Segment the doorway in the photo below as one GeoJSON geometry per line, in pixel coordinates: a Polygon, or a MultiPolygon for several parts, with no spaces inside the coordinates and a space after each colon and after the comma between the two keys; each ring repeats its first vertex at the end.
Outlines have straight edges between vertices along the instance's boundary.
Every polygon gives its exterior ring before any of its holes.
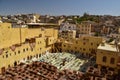
{"type": "Polygon", "coordinates": [[[5,67],[2,67],[1,69],[1,73],[4,74],[5,72],[5,67]]]}
{"type": "Polygon", "coordinates": [[[15,66],[17,66],[17,62],[15,60],[14,65],[15,66]]]}

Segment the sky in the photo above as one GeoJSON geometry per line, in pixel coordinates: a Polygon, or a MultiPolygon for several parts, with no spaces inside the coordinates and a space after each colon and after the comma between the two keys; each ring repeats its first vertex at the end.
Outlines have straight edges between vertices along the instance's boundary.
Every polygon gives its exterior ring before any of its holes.
{"type": "Polygon", "coordinates": [[[0,15],[21,14],[36,13],[44,15],[82,15],[86,12],[90,14],[101,15],[113,15],[117,16],[120,15],[120,0],[0,0],[0,15]]]}

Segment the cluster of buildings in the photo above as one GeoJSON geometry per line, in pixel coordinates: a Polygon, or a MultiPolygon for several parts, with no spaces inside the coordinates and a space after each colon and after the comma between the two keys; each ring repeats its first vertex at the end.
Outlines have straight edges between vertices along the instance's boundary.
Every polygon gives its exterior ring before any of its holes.
{"type": "MultiPolygon", "coordinates": [[[[113,76],[116,75],[116,79],[118,80],[120,79],[119,75],[120,77],[120,30],[119,28],[117,33],[108,34],[111,33],[108,31],[110,31],[109,27],[103,26],[102,29],[97,27],[94,27],[97,25],[93,22],[89,21],[84,21],[81,23],[77,24],[70,19],[69,19],[66,21],[63,20],[63,16],[61,22],[61,24],[60,25],[55,23],[41,23],[39,22],[38,18],[32,15],[30,18],[25,20],[31,20],[27,22],[26,21],[25,27],[22,27],[20,24],[19,27],[14,27],[13,24],[9,23],[4,23],[4,21],[1,22],[0,25],[0,72],[2,75],[7,70],[5,69],[16,66],[22,62],[20,61],[25,61],[30,60],[35,58],[39,59],[41,56],[41,55],[46,53],[47,52],[67,52],[77,54],[75,53],[80,54],[89,58],[94,57],[96,62],[96,66],[93,67],[100,69],[99,70],[99,75],[102,75],[102,77],[111,76],[113,77],[110,79],[113,80],[114,77],[113,76]],[[95,31],[98,31],[99,33],[99,28],[102,31],[100,32],[104,34],[105,33],[110,35],[102,35],[98,37],[95,31]],[[108,74],[109,74],[110,71],[114,73],[110,75],[105,75],[108,74]],[[112,39],[112,41],[109,41],[108,43],[108,39],[112,39]]],[[[50,18],[54,21],[55,16],[54,18],[50,18]]],[[[89,73],[93,75],[95,73],[89,73]]],[[[44,18],[43,21],[44,22],[44,18]]]]}
{"type": "MultiPolygon", "coordinates": [[[[35,13],[32,14],[20,14],[14,15],[0,16],[0,22],[8,22],[12,23],[13,28],[14,27],[18,27],[20,26],[25,27],[26,25],[26,23],[50,23],[59,24],[61,26],[60,30],[64,30],[68,29],[73,30],[78,30],[76,31],[78,35],[79,34],[83,34],[87,32],[87,34],[89,34],[93,35],[98,34],[100,36],[107,36],[112,37],[110,36],[116,37],[113,35],[117,35],[120,34],[120,30],[119,32],[120,26],[119,21],[120,21],[119,17],[115,16],[104,15],[102,16],[97,16],[99,17],[98,20],[99,18],[98,22],[92,21],[83,21],[80,23],[79,23],[76,21],[82,17],[84,16],[73,15],[72,17],[72,15],[70,16],[63,15],[57,16],[46,15],[42,15],[35,13]],[[88,27],[86,30],[85,26],[89,26],[88,27]],[[81,27],[79,26],[83,26],[83,28],[81,27]],[[91,25],[91,29],[90,27],[91,25]]],[[[88,15],[94,18],[97,18],[91,15],[88,15]]]]}

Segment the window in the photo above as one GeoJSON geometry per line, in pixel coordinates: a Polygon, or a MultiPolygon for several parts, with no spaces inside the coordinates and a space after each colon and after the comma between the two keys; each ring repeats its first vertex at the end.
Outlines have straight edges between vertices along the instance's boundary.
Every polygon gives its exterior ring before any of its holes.
{"type": "Polygon", "coordinates": [[[72,35],[69,36],[72,37],[72,35]]]}
{"type": "Polygon", "coordinates": [[[39,42],[38,43],[39,45],[39,42]]]}
{"type": "Polygon", "coordinates": [[[16,51],[15,54],[16,56],[16,51]]]}
{"type": "Polygon", "coordinates": [[[30,60],[31,59],[34,57],[30,56],[30,60]]]}
{"type": "Polygon", "coordinates": [[[36,58],[38,58],[38,54],[36,54],[36,58]]]}
{"type": "Polygon", "coordinates": [[[87,49],[83,48],[83,52],[84,51],[87,49]]]}
{"type": "Polygon", "coordinates": [[[26,51],[28,51],[28,48],[26,48],[26,51]]]}
{"type": "Polygon", "coordinates": [[[23,49],[23,52],[25,52],[25,49],[23,49]]]}
{"type": "Polygon", "coordinates": [[[74,48],[77,49],[77,47],[74,48]]]}
{"type": "Polygon", "coordinates": [[[115,63],[115,59],[113,58],[111,58],[110,63],[113,64],[115,63]]]}
{"type": "Polygon", "coordinates": [[[107,60],[106,56],[103,56],[102,61],[104,62],[108,61],[107,60]]]}
{"type": "Polygon", "coordinates": [[[8,54],[6,54],[6,58],[8,58],[8,54]]]}
{"type": "Polygon", "coordinates": [[[40,50],[42,49],[41,47],[40,50]]]}
{"type": "Polygon", "coordinates": [[[21,51],[18,51],[18,55],[20,52],[21,51]]]}
{"type": "Polygon", "coordinates": [[[96,45],[99,46],[99,44],[96,45]]]}
{"type": "Polygon", "coordinates": [[[78,41],[76,41],[76,44],[78,44],[78,41]]]}
{"type": "Polygon", "coordinates": [[[73,52],[73,50],[70,50],[70,52],[73,52]]]}
{"type": "Polygon", "coordinates": [[[88,50],[91,51],[91,49],[88,50]]]}
{"type": "Polygon", "coordinates": [[[39,57],[41,57],[41,54],[39,54],[39,57]]]}
{"type": "Polygon", "coordinates": [[[93,45],[93,43],[90,44],[93,45]]]}
{"type": "Polygon", "coordinates": [[[10,65],[7,66],[10,67],[10,65]]]}
{"type": "Polygon", "coordinates": [[[84,41],[83,45],[87,44],[85,43],[84,41]]]}

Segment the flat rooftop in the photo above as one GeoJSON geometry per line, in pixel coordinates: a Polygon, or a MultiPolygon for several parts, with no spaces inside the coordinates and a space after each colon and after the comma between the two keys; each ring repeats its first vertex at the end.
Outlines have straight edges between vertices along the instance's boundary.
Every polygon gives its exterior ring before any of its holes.
{"type": "Polygon", "coordinates": [[[98,49],[104,50],[117,52],[117,49],[115,45],[112,45],[105,43],[101,44],[98,46],[98,49]]]}
{"type": "Polygon", "coordinates": [[[32,25],[45,26],[51,26],[49,25],[54,26],[58,26],[58,24],[48,23],[27,23],[27,25],[32,25]]]}

